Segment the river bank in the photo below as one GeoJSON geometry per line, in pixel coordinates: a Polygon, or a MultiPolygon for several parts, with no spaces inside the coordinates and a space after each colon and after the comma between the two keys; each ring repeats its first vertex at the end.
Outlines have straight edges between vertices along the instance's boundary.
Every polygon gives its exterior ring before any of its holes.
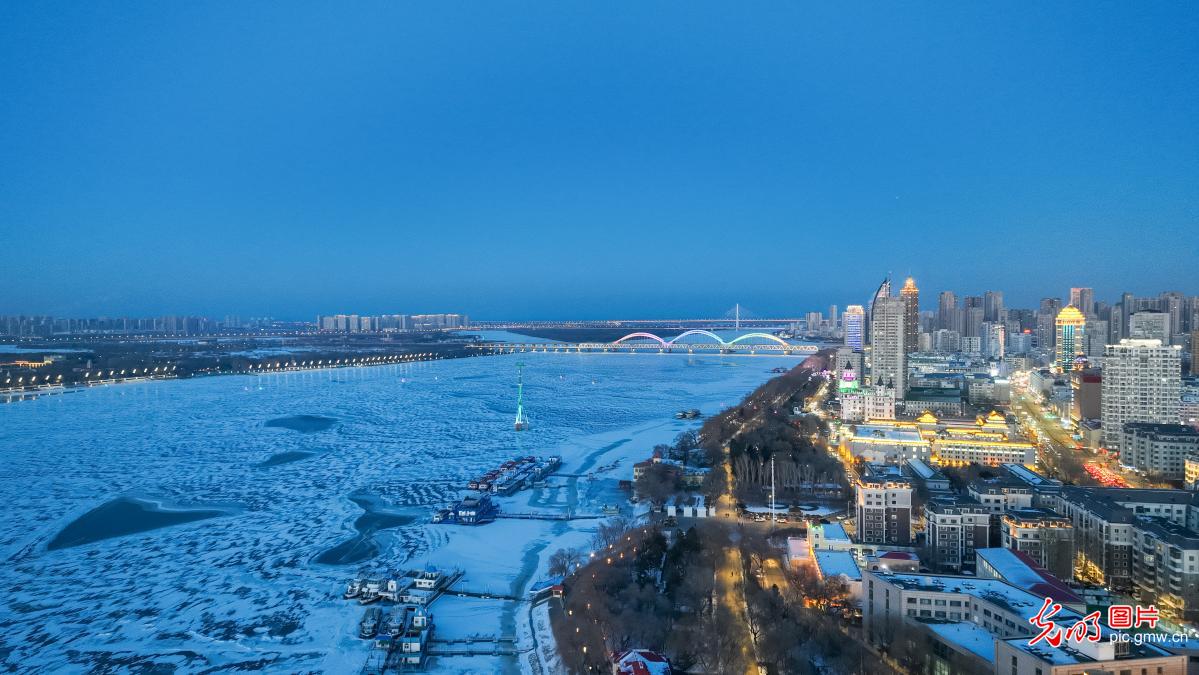
{"type": "MultiPolygon", "coordinates": [[[[429,524],[431,510],[454,499],[470,479],[514,455],[559,455],[564,458],[563,475],[542,488],[506,498],[505,510],[585,512],[619,500],[618,484],[651,449],[697,423],[673,418],[679,408],[723,409],[770,377],[770,368],[795,362],[718,356],[526,354],[361,367],[146,382],[138,386],[85,388],[70,396],[42,397],[20,406],[0,406],[0,447],[12,485],[21,485],[21,499],[0,517],[0,581],[8,590],[0,611],[9,616],[4,664],[44,670],[253,668],[280,671],[352,672],[366,655],[366,645],[355,636],[361,608],[340,598],[346,580],[362,569],[409,568],[427,563],[465,569],[464,587],[517,596],[545,574],[546,558],[560,547],[586,545],[599,521],[506,521],[475,528],[429,524]],[[47,546],[78,517],[123,496],[228,513],[52,550],[47,546]],[[519,434],[511,431],[517,360],[525,363],[525,397],[533,428],[519,434]],[[353,539],[374,555],[350,564],[323,564],[319,556],[353,539]],[[383,516],[364,523],[365,504],[383,516]],[[84,594],[62,594],[63,585],[88,589],[84,594]]],[[[448,596],[435,610],[440,632],[513,632],[530,645],[527,605],[448,596]]],[[[444,660],[442,672],[517,672],[516,659],[444,660]]]]}

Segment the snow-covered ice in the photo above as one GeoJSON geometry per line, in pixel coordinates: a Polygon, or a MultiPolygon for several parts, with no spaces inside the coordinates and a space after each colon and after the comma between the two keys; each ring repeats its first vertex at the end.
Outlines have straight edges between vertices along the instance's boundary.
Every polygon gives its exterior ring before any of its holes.
{"type": "MultiPolygon", "coordinates": [[[[771,367],[796,365],[796,358],[640,354],[526,354],[347,369],[136,383],[0,405],[0,451],[9,504],[0,519],[0,664],[24,671],[134,670],[152,665],[187,672],[240,668],[287,672],[357,672],[368,646],[354,635],[362,608],[340,598],[346,580],[361,569],[399,569],[429,563],[466,570],[460,588],[516,597],[545,573],[546,560],[558,547],[587,545],[598,521],[501,521],[476,528],[427,524],[431,507],[452,501],[467,481],[515,455],[562,455],[565,464],[545,487],[500,499],[505,510],[592,513],[620,499],[616,481],[631,478],[631,464],[698,422],[673,419],[677,409],[699,407],[706,415],[735,402],[770,376],[771,367]],[[116,500],[169,511],[202,512],[204,519],[159,515],[112,531],[117,536],[49,550],[48,544],[76,519],[116,500]],[[526,404],[533,428],[513,432],[516,361],[525,362],[526,404]],[[316,558],[341,544],[356,550],[351,565],[321,565],[316,558]],[[328,428],[285,421],[303,416],[335,420],[328,428]]],[[[528,604],[449,595],[432,606],[439,637],[479,633],[517,635],[522,648],[533,648],[528,604]]],[[[526,657],[434,658],[432,671],[516,672],[529,669],[526,657]]]]}

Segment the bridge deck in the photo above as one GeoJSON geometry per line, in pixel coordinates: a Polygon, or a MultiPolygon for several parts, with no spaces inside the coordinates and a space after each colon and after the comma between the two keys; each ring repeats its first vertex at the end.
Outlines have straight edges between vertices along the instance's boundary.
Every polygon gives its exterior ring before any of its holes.
{"type": "Polygon", "coordinates": [[[665,353],[682,354],[705,353],[739,354],[743,355],[764,354],[790,356],[807,356],[815,353],[822,348],[815,345],[747,344],[676,343],[664,346],[654,342],[624,343],[481,343],[468,345],[468,347],[491,353],[541,352],[550,353],[602,353],[606,352],[619,353],[665,353]]]}

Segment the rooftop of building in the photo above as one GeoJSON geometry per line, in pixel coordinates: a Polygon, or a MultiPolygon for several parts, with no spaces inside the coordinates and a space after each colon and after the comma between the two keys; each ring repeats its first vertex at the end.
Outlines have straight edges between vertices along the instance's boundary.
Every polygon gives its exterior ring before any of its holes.
{"type": "Polygon", "coordinates": [[[1099,517],[1109,522],[1132,523],[1136,515],[1135,511],[1124,504],[1192,505],[1199,493],[1172,489],[1137,488],[1116,488],[1068,486],[1063,488],[1062,494],[1066,501],[1077,504],[1099,517]]]}
{"type": "Polygon", "coordinates": [[[1035,471],[1021,464],[1009,463],[1001,465],[1004,470],[1014,478],[1036,488],[1061,488],[1062,481],[1043,476],[1035,471]]]}
{"type": "MultiPolygon", "coordinates": [[[[1054,647],[1043,641],[1031,646],[1027,637],[1003,639],[1006,644],[1018,650],[1037,657],[1043,661],[1055,665],[1064,665],[1090,663],[1096,662],[1096,659],[1073,648],[1065,641],[1058,647],[1054,647]]],[[[1128,642],[1128,651],[1115,656],[1115,660],[1141,659],[1168,656],[1168,652],[1158,647],[1148,643],[1138,645],[1134,642],[1128,642]]]]}
{"type": "Polygon", "coordinates": [[[982,548],[975,551],[979,563],[980,570],[985,567],[993,569],[1000,579],[1020,588],[1025,589],[1043,598],[1050,597],[1059,602],[1069,604],[1082,604],[1083,600],[1068,587],[1062,580],[1040,567],[1025,553],[1006,548],[982,548]]]}
{"type": "Polygon", "coordinates": [[[922,460],[913,458],[908,460],[906,464],[915,476],[925,481],[932,480],[948,480],[946,476],[938,470],[930,466],[922,460]]]}
{"type": "Polygon", "coordinates": [[[907,477],[899,466],[894,465],[871,462],[864,465],[864,477],[868,478],[892,480],[906,480],[907,477]]]}
{"type": "Polygon", "coordinates": [[[963,396],[963,391],[959,388],[936,387],[922,386],[914,386],[909,388],[905,400],[910,401],[940,403],[961,403],[963,396]]]}
{"type": "Polygon", "coordinates": [[[884,424],[866,423],[855,425],[853,439],[867,441],[888,441],[896,443],[913,443],[917,444],[926,443],[918,429],[913,426],[901,426],[884,424]]]}
{"type": "Polygon", "coordinates": [[[861,571],[852,552],[846,551],[815,551],[813,555],[822,578],[841,575],[852,581],[861,581],[861,571]]]}
{"type": "Polygon", "coordinates": [[[1124,423],[1123,430],[1125,434],[1131,433],[1136,436],[1148,438],[1152,440],[1160,440],[1168,438],[1182,438],[1199,442],[1199,429],[1183,424],[1173,424],[1138,422],[1124,423]]]}
{"type": "Polygon", "coordinates": [[[977,478],[971,481],[968,486],[968,491],[984,494],[1002,494],[1006,492],[1029,490],[1031,486],[1009,474],[1005,473],[991,478],[977,478]]]}
{"type": "Polygon", "coordinates": [[[993,663],[995,658],[995,636],[989,631],[970,621],[920,621],[924,626],[944,642],[962,648],[989,663],[993,663]]]}
{"type": "Polygon", "coordinates": [[[965,495],[951,494],[953,495],[940,495],[930,498],[925,505],[926,510],[940,514],[952,514],[964,511],[971,512],[989,512],[980,502],[973,498],[965,495]]]}
{"type": "Polygon", "coordinates": [[[1157,538],[1181,549],[1190,551],[1199,550],[1199,533],[1163,518],[1150,516],[1138,516],[1136,520],[1138,530],[1149,533],[1157,538]]]}
{"type": "Polygon", "coordinates": [[[1029,522],[1037,521],[1044,522],[1052,522],[1057,525],[1068,524],[1072,521],[1067,518],[1049,510],[1036,508],[1021,508],[1007,510],[1003,515],[1003,519],[1012,521],[1029,522]]]}
{"type": "Polygon", "coordinates": [[[843,527],[840,523],[828,523],[813,525],[810,530],[815,538],[817,535],[827,541],[834,541],[841,540],[848,542],[849,538],[843,527]]]}
{"type": "MultiPolygon", "coordinates": [[[[1043,597],[1002,580],[964,576],[924,574],[883,574],[878,577],[902,589],[913,591],[948,593],[965,595],[989,602],[1015,614],[1027,617],[1034,616],[1043,604],[1043,597]]],[[[1076,619],[1080,618],[1076,612],[1065,608],[1057,615],[1062,619],[1076,619]]]]}

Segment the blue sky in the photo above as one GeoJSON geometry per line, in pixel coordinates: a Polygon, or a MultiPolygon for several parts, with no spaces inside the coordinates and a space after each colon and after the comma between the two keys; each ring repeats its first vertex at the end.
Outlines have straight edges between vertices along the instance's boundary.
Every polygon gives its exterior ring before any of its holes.
{"type": "Polygon", "coordinates": [[[930,306],[937,290],[1005,290],[1009,305],[1025,306],[1075,285],[1094,286],[1100,299],[1172,289],[1199,294],[1199,3],[895,3],[845,8],[842,3],[358,3],[12,3],[0,3],[0,283],[0,313],[111,314],[202,313],[307,317],[318,312],[465,311],[479,318],[712,316],[738,301],[764,315],[794,315],[832,303],[864,302],[885,272],[915,274],[930,306]]]}

